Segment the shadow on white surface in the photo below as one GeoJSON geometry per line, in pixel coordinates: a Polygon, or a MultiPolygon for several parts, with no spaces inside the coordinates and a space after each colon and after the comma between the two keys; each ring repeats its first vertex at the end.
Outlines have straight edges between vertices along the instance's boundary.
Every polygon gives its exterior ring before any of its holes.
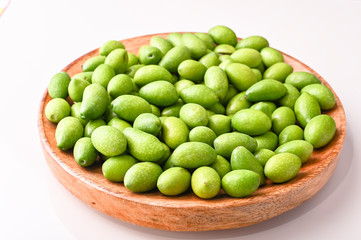
{"type": "MultiPolygon", "coordinates": [[[[315,196],[298,207],[269,220],[250,226],[236,229],[202,232],[175,232],[153,229],[135,225],[122,221],[106,215],[88,206],[74,196],[69,192],[53,178],[54,183],[50,184],[51,188],[49,190],[55,211],[60,219],[68,230],[77,238],[81,239],[86,238],[91,239],[100,238],[109,239],[116,238],[122,235],[121,240],[125,236],[130,236],[134,239],[226,239],[247,237],[267,238],[267,232],[296,220],[316,208],[332,195],[340,186],[349,172],[351,166],[354,153],[353,139],[351,131],[347,131],[345,142],[335,172],[329,181],[315,196]]],[[[337,195],[331,204],[332,209],[342,201],[342,196],[337,195]]],[[[279,235],[278,240],[286,236],[279,235]]],[[[328,211],[326,208],[321,211],[328,211]]],[[[306,218],[306,221],[313,216],[306,218]]],[[[304,231],[302,228],[297,231],[304,231]]]]}

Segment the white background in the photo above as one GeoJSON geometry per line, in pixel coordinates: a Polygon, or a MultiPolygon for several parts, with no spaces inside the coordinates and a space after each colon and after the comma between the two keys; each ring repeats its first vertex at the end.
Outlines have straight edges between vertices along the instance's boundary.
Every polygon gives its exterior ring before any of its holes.
{"type": "Polygon", "coordinates": [[[360,101],[361,81],[361,0],[327,1],[268,1],[264,0],[250,1],[223,0],[141,1],[117,1],[113,0],[91,1],[64,0],[60,1],[14,0],[0,19],[0,159],[1,163],[0,182],[0,239],[204,239],[361,239],[361,161],[360,145],[361,127],[360,101]],[[47,166],[41,149],[37,127],[37,116],[40,99],[51,77],[77,57],[99,46],[109,39],[124,39],[152,33],[182,31],[199,31],[206,32],[214,25],[227,25],[241,37],[258,34],[265,36],[273,47],[281,50],[309,65],[328,81],[341,99],[347,115],[347,135],[337,168],[327,185],[314,197],[299,207],[268,221],[245,228],[201,233],[179,233],[150,229],[129,224],[105,215],[87,206],[66,190],[53,176],[47,166]]]}

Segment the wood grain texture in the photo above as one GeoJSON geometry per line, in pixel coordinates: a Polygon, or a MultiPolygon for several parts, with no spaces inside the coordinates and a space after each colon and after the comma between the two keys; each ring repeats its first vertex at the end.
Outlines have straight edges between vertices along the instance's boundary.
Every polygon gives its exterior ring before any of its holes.
{"type": "MultiPolygon", "coordinates": [[[[221,192],[217,197],[209,200],[203,200],[195,196],[191,191],[176,197],[166,197],[157,191],[141,194],[133,193],[126,189],[123,184],[113,183],[104,178],[101,171],[101,162],[89,168],[82,168],[74,161],[71,151],[63,152],[56,147],[55,134],[56,125],[47,120],[44,113],[44,109],[47,103],[51,99],[46,90],[41,101],[38,118],[38,127],[43,150],[47,164],[59,182],[78,198],[90,206],[104,213],[127,222],[152,228],[175,231],[201,231],[238,228],[258,223],[272,218],[298,206],[316,194],[327,182],[335,170],[344,141],[346,132],[346,124],[345,113],[340,100],[327,82],[313,70],[289,55],[284,54],[285,61],[294,67],[294,71],[305,71],[312,72],[326,85],[332,90],[336,98],[336,106],[326,113],[334,118],[337,128],[336,135],[328,146],[314,151],[311,157],[302,167],[300,171],[294,179],[286,183],[273,185],[270,181],[247,198],[231,198],[221,192]]],[[[139,47],[149,43],[150,38],[155,35],[166,37],[168,33],[163,33],[127,39],[122,41],[128,51],[137,54],[139,47]]],[[[86,59],[98,54],[97,48],[74,61],[63,69],[72,76],[81,71],[81,66],[86,59]]]]}

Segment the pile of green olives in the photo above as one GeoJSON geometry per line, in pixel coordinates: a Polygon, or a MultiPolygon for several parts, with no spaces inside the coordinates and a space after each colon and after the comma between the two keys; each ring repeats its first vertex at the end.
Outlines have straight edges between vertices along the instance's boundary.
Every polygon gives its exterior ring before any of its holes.
{"type": "Polygon", "coordinates": [[[314,149],[325,147],[334,137],[337,128],[334,119],[325,113],[336,106],[335,95],[311,72],[295,71],[291,65],[285,62],[281,52],[269,46],[268,40],[261,36],[250,36],[239,40],[233,30],[225,26],[214,26],[206,33],[169,33],[167,37],[153,36],[148,45],[141,46],[137,55],[127,51],[121,41],[109,40],[100,47],[97,55],[85,60],[82,66],[82,71],[70,77],[66,72],[55,73],[48,86],[48,93],[52,99],[46,104],[45,113],[47,119],[57,125],[55,135],[58,148],[63,151],[72,150],[75,161],[83,168],[101,161],[104,177],[110,181],[122,183],[132,192],[145,192],[159,190],[163,195],[174,196],[192,191],[200,198],[209,199],[219,195],[221,188],[229,196],[238,198],[248,196],[264,185],[270,183],[282,183],[292,180],[311,156],[314,149]]]}

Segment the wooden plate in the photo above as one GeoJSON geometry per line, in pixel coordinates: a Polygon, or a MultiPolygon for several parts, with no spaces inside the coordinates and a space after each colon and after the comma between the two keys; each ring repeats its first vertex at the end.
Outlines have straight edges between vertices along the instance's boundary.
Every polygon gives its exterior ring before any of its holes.
{"type": "MultiPolygon", "coordinates": [[[[43,151],[48,165],[55,176],[70,192],[90,206],[113,217],[135,224],[152,228],[175,231],[202,231],[237,228],[258,223],[274,217],[298,206],[316,194],[327,182],[335,170],[343,144],[345,136],[346,122],[344,110],[340,100],[334,92],[336,99],[336,106],[331,110],[327,112],[336,122],[337,130],[334,139],[327,147],[314,151],[310,159],[302,167],[295,179],[283,184],[276,184],[268,183],[250,196],[245,198],[231,198],[222,193],[210,200],[203,200],[197,197],[190,191],[180,196],[174,197],[167,197],[156,191],[143,194],[132,193],[125,188],[123,184],[110,182],[103,177],[100,164],[89,168],[80,168],[74,160],[71,152],[62,152],[56,147],[55,134],[56,125],[47,120],[44,113],[44,109],[47,103],[51,99],[46,90],[41,101],[39,112],[38,125],[43,151]]],[[[155,35],[166,37],[168,33],[163,33],[127,39],[122,41],[128,51],[137,54],[139,47],[143,45],[149,45],[150,38],[155,35]]],[[[63,69],[71,76],[81,71],[81,65],[89,58],[98,54],[98,48],[77,59],[63,69]]],[[[327,82],[313,70],[293,57],[284,54],[285,61],[294,67],[294,71],[307,71],[314,74],[333,91],[327,82]]]]}

